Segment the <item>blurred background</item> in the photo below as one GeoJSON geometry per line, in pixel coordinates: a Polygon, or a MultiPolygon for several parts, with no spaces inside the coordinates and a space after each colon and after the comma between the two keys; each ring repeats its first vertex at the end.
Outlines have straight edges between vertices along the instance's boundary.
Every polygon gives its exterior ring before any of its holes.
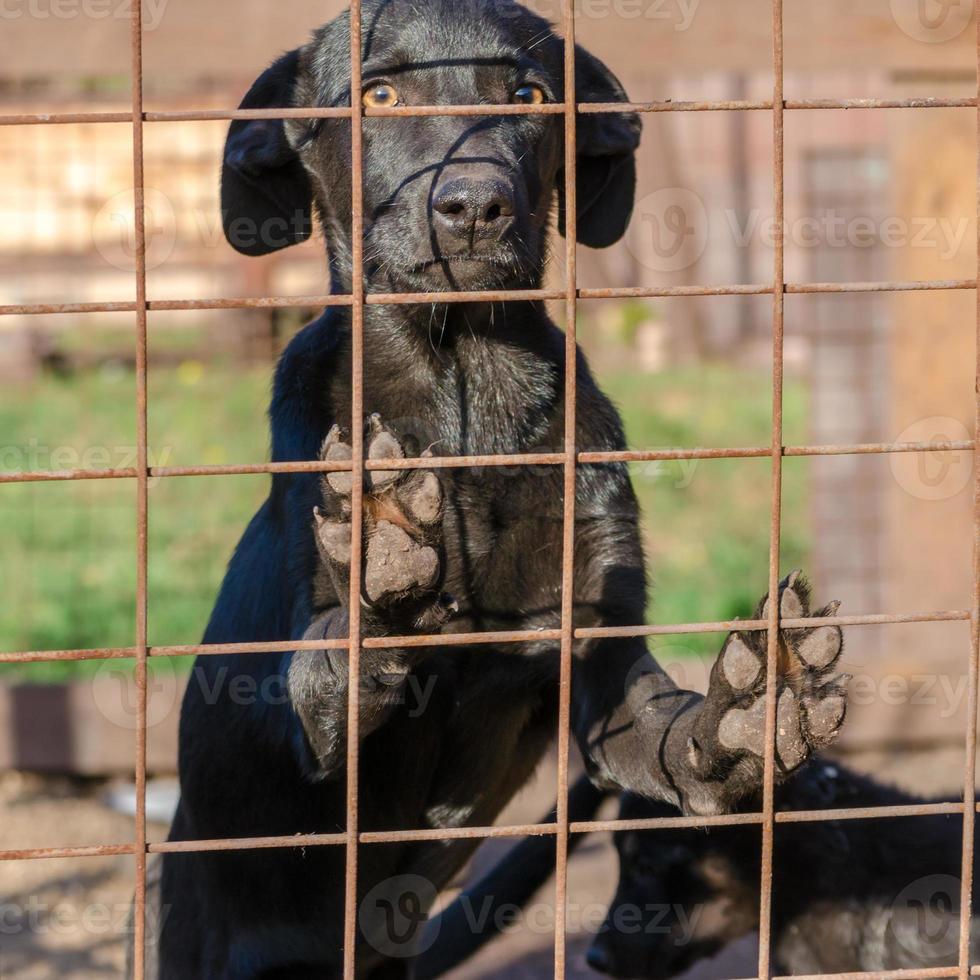
{"type": "MultiPolygon", "coordinates": [[[[789,283],[973,279],[976,275],[976,121],[974,109],[794,110],[786,113],[786,275],[789,283]]],[[[948,290],[791,295],[786,300],[785,442],[789,445],[974,440],[975,293],[948,290]]],[[[820,603],[839,597],[845,614],[967,609],[971,602],[972,452],[786,459],[781,566],[807,568],[820,603]]],[[[579,337],[600,383],[620,407],[633,449],[768,446],[771,416],[771,297],[730,296],[580,303],[579,337]]],[[[767,111],[646,114],[636,212],[625,240],[605,253],[579,249],[579,280],[583,286],[767,284],[773,275],[772,118],[767,111]]],[[[129,841],[135,698],[126,661],[0,666],[0,849],[129,841]]],[[[134,300],[131,132],[123,124],[0,126],[0,306],[134,300]]],[[[135,487],[130,480],[0,486],[0,651],[126,646],[134,643],[135,487]]],[[[132,314],[0,316],[0,469],[4,471],[135,465],[134,327],[132,314]]],[[[286,341],[316,310],[290,309],[150,313],[149,436],[151,465],[248,463],[269,457],[265,412],[272,366],[286,341]]],[[[650,622],[683,623],[749,616],[767,584],[770,466],[766,458],[634,465],[652,574],[650,622]]],[[[959,623],[849,628],[844,667],[859,680],[845,736],[835,752],[856,766],[927,794],[953,799],[961,789],[969,626],[959,623]]],[[[977,89],[972,4],[929,0],[785,0],[786,99],[972,97],[977,89]]],[[[149,299],[321,294],[327,289],[322,243],[314,241],[264,259],[244,259],[226,245],[220,229],[217,181],[225,122],[149,123],[145,126],[149,299]]],[[[634,100],[764,100],[772,97],[769,0],[580,0],[577,39],[613,67],[634,100]]],[[[339,2],[144,0],[146,110],[234,107],[264,66],[342,8],[339,2]]],[[[0,113],[129,110],[128,0],[13,0],[0,16],[5,52],[0,64],[0,113]]],[[[198,643],[231,549],[268,489],[266,476],[153,479],[150,492],[150,643],[198,643]]],[[[0,978],[119,976],[124,925],[53,927],[52,908],[125,910],[133,886],[131,858],[0,864],[0,905],[40,902],[39,925],[0,929],[0,978]]],[[[175,769],[177,706],[187,663],[154,664],[148,747],[157,838],[165,835],[175,769]]],[[[529,932],[458,976],[549,976],[551,937],[529,932]]],[[[722,637],[677,636],[651,641],[651,650],[688,685],[703,686],[722,637]]],[[[613,868],[603,839],[578,858],[583,893],[601,901],[611,895],[613,868]]],[[[546,768],[502,819],[535,819],[553,799],[554,770],[546,768]]],[[[558,21],[558,5],[537,0],[533,9],[558,21]]],[[[728,962],[711,975],[739,975],[728,962]]],[[[548,274],[562,283],[560,260],[548,274]]]]}

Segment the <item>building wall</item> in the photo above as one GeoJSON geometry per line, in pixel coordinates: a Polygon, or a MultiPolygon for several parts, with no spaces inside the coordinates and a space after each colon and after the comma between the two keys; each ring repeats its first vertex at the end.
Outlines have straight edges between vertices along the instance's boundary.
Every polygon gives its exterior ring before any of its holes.
{"type": "MultiPolygon", "coordinates": [[[[969,609],[971,594],[973,453],[954,454],[926,454],[892,461],[893,488],[888,514],[889,607],[901,609],[969,609]]],[[[929,293],[897,293],[893,300],[894,336],[892,348],[890,437],[909,441],[974,439],[976,340],[976,294],[972,289],[929,293]]],[[[975,279],[976,273],[976,120],[973,111],[941,110],[930,113],[903,113],[895,128],[895,209],[911,221],[925,214],[943,219],[962,242],[958,247],[910,247],[897,251],[895,269],[899,279],[975,279]]],[[[930,656],[957,658],[965,670],[967,634],[939,626],[921,628],[930,656]]]]}

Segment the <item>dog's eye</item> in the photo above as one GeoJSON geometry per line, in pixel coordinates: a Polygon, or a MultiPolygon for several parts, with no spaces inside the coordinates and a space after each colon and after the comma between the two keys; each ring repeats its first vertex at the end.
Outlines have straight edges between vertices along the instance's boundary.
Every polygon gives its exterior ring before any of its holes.
{"type": "Polygon", "coordinates": [[[364,106],[370,108],[386,108],[398,105],[398,93],[393,85],[386,83],[377,83],[368,87],[364,92],[362,100],[364,106]]]}
{"type": "Polygon", "coordinates": [[[540,104],[546,101],[544,90],[535,84],[525,84],[516,89],[512,97],[512,102],[520,104],[540,104]]]}

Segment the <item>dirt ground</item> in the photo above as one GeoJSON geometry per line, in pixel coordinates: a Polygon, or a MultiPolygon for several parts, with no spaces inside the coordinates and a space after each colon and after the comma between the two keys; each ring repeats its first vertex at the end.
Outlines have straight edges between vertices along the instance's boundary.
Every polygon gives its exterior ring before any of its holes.
{"type": "MultiPolygon", "coordinates": [[[[94,980],[122,977],[128,908],[133,886],[134,862],[131,856],[0,862],[0,980],[94,980]]],[[[132,819],[108,808],[106,784],[10,772],[0,775],[0,849],[43,846],[121,843],[132,840],[132,819]]],[[[552,956],[553,884],[549,882],[531,902],[535,913],[452,975],[452,980],[540,980],[553,976],[552,956]]],[[[569,888],[570,915],[567,974],[571,980],[597,976],[584,963],[590,937],[614,888],[615,860],[607,835],[598,835],[583,844],[570,863],[569,888]]],[[[849,764],[920,792],[956,797],[961,776],[962,746],[950,739],[933,741],[928,751],[913,753],[873,746],[846,757],[849,764]]],[[[527,822],[543,817],[553,801],[554,767],[549,762],[504,813],[500,822],[527,822]]],[[[750,937],[687,974],[687,980],[754,976],[758,944],[750,937]]],[[[470,874],[479,874],[511,847],[507,841],[490,841],[479,851],[470,874]]],[[[159,839],[166,832],[163,824],[151,824],[151,838],[159,839]]]]}
{"type": "MultiPolygon", "coordinates": [[[[102,858],[86,858],[4,862],[0,867],[0,979],[5,980],[84,980],[121,977],[127,906],[133,890],[134,860],[129,856],[102,858]]],[[[0,849],[53,846],[132,842],[133,821],[110,810],[103,801],[104,785],[7,771],[0,776],[0,849]]]]}
{"type": "MultiPolygon", "coordinates": [[[[97,980],[122,977],[135,859],[124,857],[0,861],[0,980],[97,980]]],[[[929,696],[920,680],[921,665],[898,665],[894,659],[872,685],[879,696],[865,699],[852,684],[850,715],[834,754],[852,768],[926,797],[955,800],[962,794],[965,718],[965,698],[929,696]]],[[[129,785],[0,771],[0,850],[132,842],[133,820],[108,806],[109,794],[132,793],[129,785]]],[[[553,882],[547,883],[527,906],[534,911],[451,976],[451,980],[544,980],[553,976],[553,882]]],[[[570,980],[597,977],[585,964],[585,953],[615,888],[616,860],[608,834],[595,835],[581,845],[569,864],[567,970],[570,980]]],[[[524,824],[542,819],[554,803],[556,780],[555,761],[551,757],[499,817],[501,824],[524,824]]],[[[756,975],[757,941],[750,936],[685,975],[685,980],[750,977],[756,975]]],[[[505,854],[513,842],[491,839],[477,853],[467,875],[478,876],[505,854]]],[[[963,663],[931,661],[928,677],[956,680],[963,672],[963,663]]],[[[147,826],[150,840],[164,839],[167,824],[155,821],[147,826]]],[[[613,803],[604,815],[614,816],[613,803]]]]}

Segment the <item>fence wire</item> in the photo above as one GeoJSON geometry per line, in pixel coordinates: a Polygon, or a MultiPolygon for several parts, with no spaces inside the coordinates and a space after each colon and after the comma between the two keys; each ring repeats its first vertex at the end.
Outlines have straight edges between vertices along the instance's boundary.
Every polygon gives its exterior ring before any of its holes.
{"type": "Polygon", "coordinates": [[[977,97],[969,98],[785,100],[784,94],[783,0],[772,0],[773,96],[771,100],[578,103],[575,97],[575,0],[562,0],[565,94],[561,103],[537,105],[462,105],[365,108],[354,95],[361,90],[361,0],[351,0],[351,107],[241,110],[144,111],[143,104],[143,32],[140,3],[133,4],[131,26],[132,111],[0,114],[0,127],[80,123],[128,124],[132,127],[135,210],[135,302],[0,305],[0,316],[124,312],[135,314],[137,466],[102,470],[23,471],[0,474],[0,483],[100,480],[133,480],[137,504],[135,646],[0,653],[0,663],[134,658],[138,696],[135,759],[137,805],[133,843],[0,851],[0,861],[129,855],[135,856],[135,978],[143,980],[146,945],[146,860],[150,854],[342,845],[346,852],[344,978],[354,980],[357,920],[358,846],[382,843],[554,835],[556,851],[555,979],[565,978],[568,835],[610,830],[749,825],[762,826],[759,980],[771,978],[772,873],[775,824],[938,815],[963,816],[959,961],[957,966],[815,976],[860,980],[980,976],[980,967],[969,964],[976,813],[975,793],[978,681],[980,662],[980,467],[975,467],[973,592],[971,609],[781,620],[778,603],[770,603],[768,619],[607,628],[573,628],[575,481],[579,465],[660,460],[766,458],[771,460],[769,592],[778,590],[783,460],[787,457],[974,451],[976,441],[784,446],[782,423],[784,308],[786,294],[977,290],[977,433],[980,425],[980,222],[976,279],[834,283],[788,283],[785,279],[784,119],[786,111],[974,108],[977,112],[977,213],[980,220],[980,0],[974,0],[977,29],[977,97]],[[362,833],[358,828],[359,684],[350,684],[348,701],[347,826],[342,833],[149,843],[146,830],[147,671],[150,658],[236,653],[257,654],[307,649],[347,649],[351,673],[357,677],[361,649],[557,641],[560,651],[557,804],[555,823],[362,833]],[[565,432],[562,452],[374,461],[365,460],[362,427],[353,424],[351,460],[160,468],[149,465],[147,430],[147,316],[154,311],[332,306],[350,308],[352,321],[352,419],[363,418],[363,332],[365,306],[529,300],[564,300],[566,339],[565,432]],[[351,119],[352,177],[352,293],[314,296],[153,300],[147,299],[143,148],[145,124],[210,120],[342,118],[351,119]],[[568,811],[571,663],[574,640],[619,636],[647,636],[721,632],[733,629],[767,631],[767,693],[763,811],[719,816],[570,822],[568,811]],[[363,282],[363,117],[492,115],[561,114],[565,127],[566,279],[564,288],[446,293],[365,294],[363,282]],[[971,622],[963,802],[785,812],[774,812],[776,667],[779,629],[823,625],[858,626],[948,621],[971,622]],[[774,267],[771,283],[710,286],[579,288],[576,269],[575,132],[577,114],[633,112],[771,112],[773,128],[774,267]],[[352,550],[348,639],[151,647],[147,633],[148,489],[150,478],[352,471],[352,550]],[[562,466],[564,478],[561,617],[558,629],[380,638],[360,636],[362,474],[373,469],[527,466],[562,466]],[[576,446],[576,313],[579,300],[769,294],[772,298],[772,410],[770,447],[608,452],[578,452],[576,446]]]}

